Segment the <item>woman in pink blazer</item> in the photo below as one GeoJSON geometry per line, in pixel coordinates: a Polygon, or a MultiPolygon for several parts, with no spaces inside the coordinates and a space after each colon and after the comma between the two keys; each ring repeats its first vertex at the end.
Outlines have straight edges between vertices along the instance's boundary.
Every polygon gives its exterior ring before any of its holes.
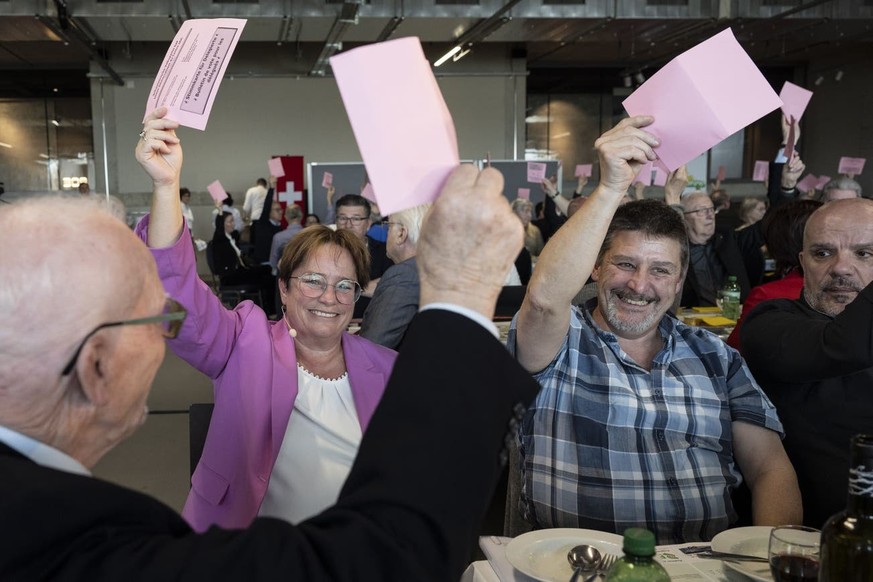
{"type": "Polygon", "coordinates": [[[154,182],[152,212],[135,230],[151,249],[166,291],[188,309],[188,317],[177,339],[168,342],[171,350],[214,381],[215,406],[203,453],[192,477],[192,488],[182,513],[197,532],[214,524],[229,528],[246,527],[258,514],[298,521],[333,504],[353,460],[360,439],[382,395],[397,353],[345,332],[361,289],[369,283],[368,251],[354,235],[320,226],[309,227],[289,241],[281,259],[278,281],[284,317],[270,322],[263,310],[247,300],[229,311],[198,276],[191,238],[183,221],[177,192],[183,154],[174,130],[177,124],[165,119],[160,109],[145,121],[144,146],[137,149],[136,157],[154,182]]]}

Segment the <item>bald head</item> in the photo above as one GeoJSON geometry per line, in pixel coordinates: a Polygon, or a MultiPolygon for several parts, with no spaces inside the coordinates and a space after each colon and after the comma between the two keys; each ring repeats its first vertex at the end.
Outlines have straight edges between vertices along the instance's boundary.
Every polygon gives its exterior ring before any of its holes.
{"type": "MultiPolygon", "coordinates": [[[[60,417],[70,412],[72,400],[88,400],[89,386],[78,367],[70,377],[61,378],[61,370],[88,333],[100,324],[159,313],[163,303],[163,290],[151,255],[143,243],[100,202],[81,198],[39,197],[0,208],[0,246],[16,251],[0,253],[0,382],[0,423],[45,441],[40,433],[44,424],[62,425],[60,417]]],[[[116,330],[89,341],[81,362],[99,357],[98,371],[106,372],[94,384],[111,381],[109,372],[122,369],[123,362],[110,362],[112,354],[120,354],[113,342],[127,333],[116,330]]],[[[140,338],[144,352],[148,350],[151,336],[161,337],[158,329],[152,329],[140,338]]],[[[146,356],[150,366],[157,354],[146,356]]],[[[163,340],[159,355],[163,357],[163,340]]]]}
{"type": "Polygon", "coordinates": [[[821,207],[811,215],[805,226],[801,262],[804,272],[804,297],[814,309],[831,316],[835,316],[842,312],[873,279],[873,201],[861,198],[854,198],[834,201],[821,207]]]}

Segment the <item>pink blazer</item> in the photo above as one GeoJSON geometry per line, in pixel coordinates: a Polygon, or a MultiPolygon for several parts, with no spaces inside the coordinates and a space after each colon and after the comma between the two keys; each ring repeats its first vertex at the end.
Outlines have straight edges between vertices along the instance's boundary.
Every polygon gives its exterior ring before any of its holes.
{"type": "MultiPolygon", "coordinates": [[[[215,406],[201,459],[192,476],[192,486],[182,514],[196,531],[203,531],[213,524],[228,528],[246,528],[256,516],[266,490],[298,391],[295,347],[284,323],[269,321],[262,310],[247,300],[230,312],[197,275],[192,243],[187,228],[183,232],[175,246],[165,249],[151,249],[166,292],[188,309],[188,316],[177,339],[167,342],[174,353],[211,378],[214,384],[215,406]]],[[[353,335],[343,334],[341,342],[360,426],[365,430],[382,395],[396,358],[396,352],[353,335]]],[[[146,241],[148,216],[137,225],[136,233],[146,241]]]]}

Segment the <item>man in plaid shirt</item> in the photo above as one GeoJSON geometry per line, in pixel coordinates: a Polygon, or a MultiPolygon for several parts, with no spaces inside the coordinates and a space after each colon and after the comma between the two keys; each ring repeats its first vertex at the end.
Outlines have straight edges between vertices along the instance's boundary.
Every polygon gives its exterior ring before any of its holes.
{"type": "Polygon", "coordinates": [[[755,525],[801,523],[800,497],[795,474],[781,443],[782,427],[774,408],[753,379],[741,357],[714,335],[682,324],[668,311],[681,291],[688,264],[688,241],[682,217],[660,201],[641,200],[616,209],[642,164],[655,158],[656,138],[642,129],[653,121],[650,117],[627,118],[595,142],[600,158],[601,182],[586,203],[550,240],[539,259],[523,305],[510,333],[509,347],[543,387],[520,426],[521,510],[533,527],[583,527],[620,533],[628,527],[641,526],[653,530],[660,544],[710,539],[737,519],[730,493],[744,479],[752,493],[752,515],[755,525]],[[597,299],[580,309],[570,303],[590,274],[597,284],[597,299]]]}

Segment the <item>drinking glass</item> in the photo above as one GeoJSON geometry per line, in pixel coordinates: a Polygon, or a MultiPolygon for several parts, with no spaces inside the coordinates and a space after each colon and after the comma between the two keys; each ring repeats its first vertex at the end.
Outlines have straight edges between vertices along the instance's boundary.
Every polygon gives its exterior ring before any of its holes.
{"type": "Polygon", "coordinates": [[[771,572],[775,582],[816,582],[818,577],[820,553],[820,540],[821,532],[817,529],[800,526],[780,526],[772,530],[769,539],[769,550],[768,554],[771,572]]]}

